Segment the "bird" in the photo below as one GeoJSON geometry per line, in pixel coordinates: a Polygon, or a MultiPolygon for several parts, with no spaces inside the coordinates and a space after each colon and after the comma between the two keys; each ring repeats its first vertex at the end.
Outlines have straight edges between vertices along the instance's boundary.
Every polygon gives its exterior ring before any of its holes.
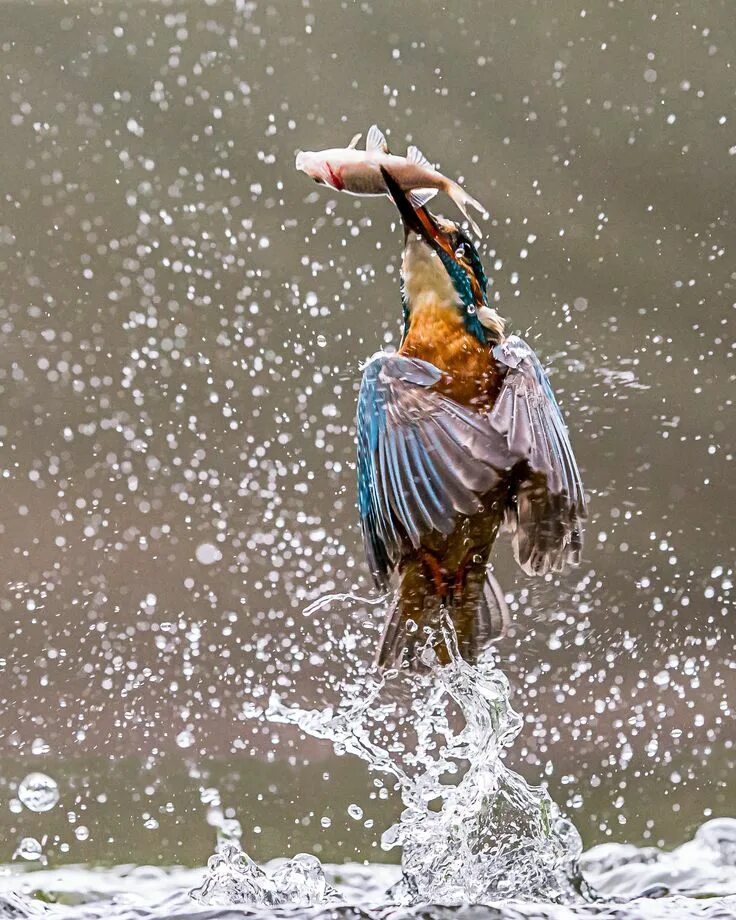
{"type": "Polygon", "coordinates": [[[471,664],[508,628],[510,612],[488,561],[500,529],[510,531],[515,559],[526,574],[539,575],[562,571],[580,561],[586,503],[581,477],[564,420],[542,363],[526,341],[506,331],[505,321],[488,302],[486,273],[475,245],[459,224],[432,214],[425,206],[414,207],[386,168],[382,175],[404,224],[401,288],[403,331],[398,351],[375,353],[363,367],[356,417],[358,509],[367,563],[378,591],[393,593],[375,660],[379,669],[425,670],[435,662],[446,665],[453,657],[442,627],[443,617],[451,619],[458,653],[471,664]]]}

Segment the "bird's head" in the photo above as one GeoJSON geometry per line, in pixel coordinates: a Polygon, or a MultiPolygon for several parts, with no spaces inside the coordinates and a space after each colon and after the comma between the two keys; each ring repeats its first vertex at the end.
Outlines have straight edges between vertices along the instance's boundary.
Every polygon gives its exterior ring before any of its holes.
{"type": "Polygon", "coordinates": [[[504,321],[489,304],[486,291],[488,280],[478,252],[470,237],[457,223],[430,213],[425,206],[415,208],[387,170],[381,168],[388,189],[401,215],[405,231],[405,244],[402,265],[402,276],[406,301],[410,312],[425,297],[458,310],[463,316],[468,330],[483,341],[498,342],[504,337],[504,321]]]}

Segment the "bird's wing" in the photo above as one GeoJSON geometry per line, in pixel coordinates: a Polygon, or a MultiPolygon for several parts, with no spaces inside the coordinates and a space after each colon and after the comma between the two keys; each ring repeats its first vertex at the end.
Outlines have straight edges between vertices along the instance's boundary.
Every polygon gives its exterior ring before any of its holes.
{"type": "Polygon", "coordinates": [[[507,522],[513,533],[514,551],[518,562],[527,573],[542,574],[551,570],[560,571],[568,564],[579,562],[582,543],[582,520],[585,516],[585,499],[580,475],[562,416],[546,374],[533,349],[518,336],[509,336],[492,350],[497,362],[508,367],[503,385],[490,416],[492,426],[506,437],[510,452],[521,461],[518,485],[507,513],[507,522]]]}
{"type": "Polygon", "coordinates": [[[481,498],[499,479],[499,473],[514,465],[504,436],[488,424],[488,418],[463,407],[434,388],[443,376],[435,366],[423,360],[381,353],[372,358],[364,369],[357,410],[357,457],[360,518],[369,565],[379,587],[385,588],[399,558],[402,546],[419,546],[422,535],[432,531],[448,534],[454,525],[456,513],[472,514],[482,510],[481,498]]]}

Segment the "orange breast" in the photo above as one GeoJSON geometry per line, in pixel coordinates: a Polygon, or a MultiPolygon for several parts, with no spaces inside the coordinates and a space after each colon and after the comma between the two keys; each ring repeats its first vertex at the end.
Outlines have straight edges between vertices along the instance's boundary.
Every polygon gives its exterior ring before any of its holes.
{"type": "Polygon", "coordinates": [[[402,355],[420,358],[433,364],[447,375],[436,387],[459,403],[490,410],[498,394],[502,379],[490,347],[481,343],[466,330],[462,318],[455,308],[440,304],[429,304],[411,312],[409,329],[400,349],[402,355]]]}

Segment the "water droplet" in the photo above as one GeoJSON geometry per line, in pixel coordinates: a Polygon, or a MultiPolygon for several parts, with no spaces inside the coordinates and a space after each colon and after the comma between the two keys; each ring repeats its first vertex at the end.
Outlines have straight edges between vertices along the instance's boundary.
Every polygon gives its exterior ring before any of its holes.
{"type": "Polygon", "coordinates": [[[84,825],[79,825],[74,831],[75,837],[80,841],[85,841],[89,839],[90,833],[88,828],[84,825]]]}
{"type": "Polygon", "coordinates": [[[214,787],[202,787],[200,790],[200,799],[203,804],[217,807],[221,805],[221,798],[218,789],[214,787]]]}
{"type": "Polygon", "coordinates": [[[330,818],[325,816],[323,817],[322,817],[320,822],[322,827],[326,829],[330,827],[332,822],[330,818]]]}
{"type": "Polygon", "coordinates": [[[180,748],[185,749],[191,747],[194,743],[194,736],[189,730],[182,730],[176,737],[176,743],[180,748]]]}
{"type": "Polygon", "coordinates": [[[325,347],[327,344],[327,339],[325,335],[319,334],[316,339],[316,342],[319,347],[325,347]]]}
{"type": "Polygon", "coordinates": [[[28,861],[36,861],[43,860],[43,851],[41,843],[35,838],[31,837],[25,837],[20,842],[14,854],[14,858],[19,857],[28,861]]]}
{"type": "Polygon", "coordinates": [[[45,774],[38,772],[34,772],[27,775],[21,782],[18,789],[18,797],[25,807],[34,812],[47,812],[57,804],[60,794],[56,781],[45,774]]]}
{"type": "Polygon", "coordinates": [[[198,546],[195,551],[195,556],[198,562],[203,565],[209,565],[222,560],[222,553],[216,545],[209,543],[203,543],[198,546]]]}
{"type": "Polygon", "coordinates": [[[462,259],[465,255],[465,244],[460,244],[455,251],[455,257],[458,259],[462,259]]]}
{"type": "Polygon", "coordinates": [[[356,820],[360,820],[363,816],[363,810],[356,804],[353,803],[349,805],[347,810],[349,815],[356,820]]]}

